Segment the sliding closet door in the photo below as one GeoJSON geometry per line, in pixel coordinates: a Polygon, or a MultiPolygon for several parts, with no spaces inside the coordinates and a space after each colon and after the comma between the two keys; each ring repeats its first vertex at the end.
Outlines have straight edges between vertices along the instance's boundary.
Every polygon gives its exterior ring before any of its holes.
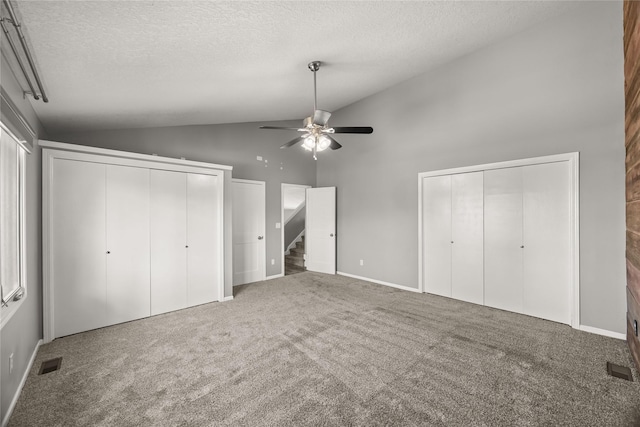
{"type": "Polygon", "coordinates": [[[106,165],[106,222],[107,274],[107,318],[110,325],[150,316],[150,272],[149,195],[149,170],[142,168],[106,165]]]}
{"type": "Polygon", "coordinates": [[[524,223],[524,302],[523,313],[534,316],[567,324],[571,324],[571,293],[570,220],[570,175],[568,162],[558,162],[523,167],[524,223]]]}
{"type": "Polygon", "coordinates": [[[219,197],[220,193],[217,176],[198,174],[187,174],[187,305],[192,306],[218,300],[221,267],[219,246],[222,238],[219,227],[220,215],[219,197]]]}
{"type": "Polygon", "coordinates": [[[151,314],[154,315],[187,307],[187,237],[186,233],[187,215],[187,174],[160,170],[150,170],[150,232],[151,254],[151,314]]]}
{"type": "Polygon", "coordinates": [[[54,267],[52,271],[54,307],[54,336],[58,337],[101,327],[107,325],[106,294],[105,187],[105,165],[101,164],[57,159],[53,163],[52,184],[50,198],[51,204],[50,208],[51,258],[54,267]]]}
{"type": "Polygon", "coordinates": [[[423,178],[422,188],[423,194],[423,260],[425,292],[448,297],[452,296],[451,279],[451,247],[452,243],[451,232],[451,175],[423,178]]]}
{"type": "Polygon", "coordinates": [[[483,171],[452,175],[451,179],[451,297],[458,299],[483,305],[484,281],[483,231],[483,171]]]}
{"type": "Polygon", "coordinates": [[[522,168],[511,168],[488,170],[484,172],[484,227],[485,287],[484,303],[488,306],[520,313],[523,311],[523,211],[522,184],[522,168]]]}

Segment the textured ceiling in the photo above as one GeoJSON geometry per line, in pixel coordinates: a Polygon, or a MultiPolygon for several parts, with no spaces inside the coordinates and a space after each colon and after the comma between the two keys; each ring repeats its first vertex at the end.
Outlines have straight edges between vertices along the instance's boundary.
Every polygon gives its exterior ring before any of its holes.
{"type": "Polygon", "coordinates": [[[76,130],[204,124],[300,119],[310,114],[313,107],[313,79],[306,63],[320,59],[324,64],[318,75],[318,107],[332,111],[559,14],[572,11],[576,3],[554,2],[457,2],[337,1],[329,2],[261,1],[13,1],[36,59],[50,102],[31,101],[45,128],[52,134],[76,130]]]}

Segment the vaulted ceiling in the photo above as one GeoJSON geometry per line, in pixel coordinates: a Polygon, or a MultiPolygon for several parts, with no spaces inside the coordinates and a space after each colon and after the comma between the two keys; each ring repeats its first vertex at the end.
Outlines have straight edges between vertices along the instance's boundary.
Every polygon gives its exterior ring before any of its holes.
{"type": "MultiPolygon", "coordinates": [[[[12,0],[21,20],[49,98],[49,103],[32,100],[32,105],[49,133],[83,130],[285,120],[305,118],[313,108],[313,77],[306,64],[313,60],[321,60],[324,64],[318,74],[318,107],[333,111],[562,13],[569,13],[577,7],[573,2],[525,2],[277,1],[21,1],[12,0]]],[[[10,54],[3,39],[4,57],[11,58],[10,54]]]]}

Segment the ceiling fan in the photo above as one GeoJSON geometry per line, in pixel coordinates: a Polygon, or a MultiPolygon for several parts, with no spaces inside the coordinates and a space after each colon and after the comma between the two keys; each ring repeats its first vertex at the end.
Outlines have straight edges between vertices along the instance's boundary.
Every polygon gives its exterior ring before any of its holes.
{"type": "Polygon", "coordinates": [[[308,117],[303,120],[303,125],[301,128],[268,126],[260,126],[260,129],[295,130],[303,134],[281,146],[280,148],[285,148],[290,147],[300,142],[303,142],[303,148],[313,152],[314,159],[317,160],[317,153],[328,148],[335,150],[343,147],[330,135],[343,133],[360,134],[370,134],[374,131],[372,127],[329,127],[327,123],[332,113],[326,111],[317,109],[316,72],[320,69],[321,61],[313,61],[308,64],[308,68],[314,73],[314,110],[313,115],[308,117]]]}

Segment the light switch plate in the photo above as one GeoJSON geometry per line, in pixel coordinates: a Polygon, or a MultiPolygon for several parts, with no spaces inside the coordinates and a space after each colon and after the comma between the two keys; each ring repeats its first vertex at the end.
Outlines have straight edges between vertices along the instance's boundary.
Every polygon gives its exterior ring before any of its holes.
{"type": "Polygon", "coordinates": [[[275,229],[280,229],[281,227],[281,223],[277,222],[275,226],[277,228],[275,229]]]}

